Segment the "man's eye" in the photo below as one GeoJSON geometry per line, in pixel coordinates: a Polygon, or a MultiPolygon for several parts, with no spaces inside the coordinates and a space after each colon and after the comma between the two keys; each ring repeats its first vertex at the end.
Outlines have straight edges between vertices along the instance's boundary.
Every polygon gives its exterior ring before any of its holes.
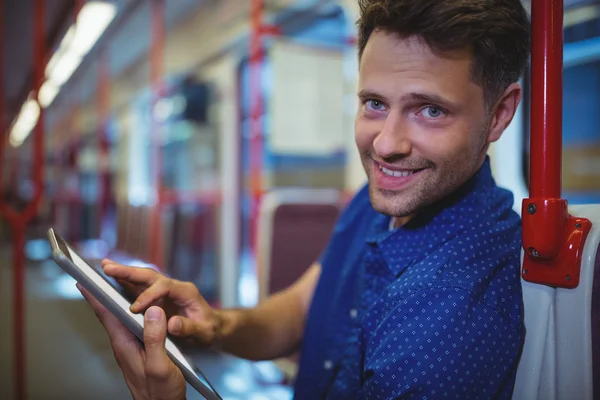
{"type": "Polygon", "coordinates": [[[443,111],[439,108],[435,106],[427,106],[422,111],[424,116],[428,118],[436,118],[440,117],[443,113],[443,111]]]}
{"type": "Polygon", "coordinates": [[[384,106],[382,102],[378,100],[368,100],[365,104],[367,108],[376,111],[380,111],[384,109],[384,106]]]}

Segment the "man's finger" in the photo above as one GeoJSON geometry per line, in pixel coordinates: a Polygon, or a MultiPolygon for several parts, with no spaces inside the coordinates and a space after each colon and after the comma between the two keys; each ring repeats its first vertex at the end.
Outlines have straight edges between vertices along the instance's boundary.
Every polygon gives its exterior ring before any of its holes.
{"type": "Polygon", "coordinates": [[[131,312],[139,312],[149,306],[156,301],[164,297],[168,297],[176,306],[184,308],[196,303],[201,299],[197,288],[191,282],[183,282],[164,277],[163,279],[159,279],[147,289],[141,293],[131,307],[131,312]]]}
{"type": "Polygon", "coordinates": [[[137,297],[135,301],[130,308],[131,312],[139,312],[149,306],[154,302],[170,294],[171,284],[172,280],[168,279],[160,279],[153,283],[150,287],[145,290],[137,297]]]}
{"type": "Polygon", "coordinates": [[[122,353],[127,353],[131,351],[137,352],[141,347],[136,336],[127,328],[90,293],[79,284],[77,284],[77,287],[90,305],[109,336],[112,346],[116,356],[121,357],[122,353]]]}
{"type": "Polygon", "coordinates": [[[140,294],[147,288],[146,286],[138,285],[134,284],[122,279],[116,279],[119,284],[130,294],[137,297],[140,294]]]}
{"type": "Polygon", "coordinates": [[[174,316],[168,322],[168,332],[176,337],[193,339],[202,344],[209,345],[214,342],[217,334],[217,328],[214,323],[210,323],[209,321],[203,320],[198,321],[179,316],[174,316]]]}
{"type": "Polygon", "coordinates": [[[167,331],[166,315],[160,307],[154,306],[148,309],[145,314],[144,327],[144,345],[146,352],[146,358],[145,367],[146,375],[151,379],[163,380],[167,378],[171,370],[171,361],[168,357],[165,346],[167,331]]]}
{"type": "Polygon", "coordinates": [[[116,279],[120,279],[125,280],[134,284],[140,284],[148,286],[152,285],[162,275],[150,268],[134,267],[125,266],[117,263],[110,263],[102,261],[102,266],[104,273],[116,279]]]}
{"type": "Polygon", "coordinates": [[[93,295],[82,286],[78,282],[75,287],[80,291],[84,298],[90,305],[96,315],[102,323],[106,318],[109,318],[110,313],[93,295]]]}

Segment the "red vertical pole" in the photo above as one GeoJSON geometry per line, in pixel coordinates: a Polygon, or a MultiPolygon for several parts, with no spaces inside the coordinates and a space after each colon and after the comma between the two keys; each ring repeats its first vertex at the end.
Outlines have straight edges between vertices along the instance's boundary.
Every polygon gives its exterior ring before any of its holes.
{"type": "Polygon", "coordinates": [[[162,163],[161,130],[154,116],[154,106],[160,97],[162,90],[164,67],[163,69],[164,55],[164,0],[151,0],[151,37],[150,60],[150,75],[152,91],[152,99],[151,103],[152,109],[152,156],[153,182],[155,186],[156,200],[154,207],[151,214],[150,245],[150,256],[151,262],[159,268],[162,268],[163,260],[163,247],[161,241],[162,224],[161,215],[163,191],[162,188],[162,163]]]}
{"type": "MultiPolygon", "coordinates": [[[[5,158],[6,135],[4,127],[4,124],[2,124],[3,119],[3,115],[2,105],[0,105],[0,203],[2,203],[5,195],[4,190],[4,165],[8,163],[8,159],[6,156],[5,158]]],[[[4,92],[2,88],[0,88],[0,98],[4,97],[4,92]]],[[[0,43],[0,64],[2,63],[1,46],[1,40],[0,43]]],[[[0,66],[0,82],[3,76],[0,66]]],[[[3,99],[0,99],[1,103],[3,99]]],[[[0,3],[0,8],[2,7],[0,3]]]]}
{"type": "Polygon", "coordinates": [[[15,379],[15,394],[17,400],[22,400],[26,399],[26,339],[25,312],[25,282],[24,273],[25,257],[24,253],[25,239],[25,224],[15,223],[12,228],[13,236],[13,261],[14,265],[13,274],[13,289],[14,293],[13,308],[13,338],[14,342],[13,355],[13,360],[15,379]]]}
{"type": "Polygon", "coordinates": [[[100,55],[98,70],[98,88],[97,86],[98,98],[97,104],[98,110],[98,160],[99,164],[98,189],[98,224],[100,237],[102,237],[102,223],[110,201],[110,175],[109,146],[107,134],[107,125],[109,116],[110,100],[110,73],[106,50],[104,48],[100,55]]]}
{"type": "MultiPolygon", "coordinates": [[[[20,400],[26,398],[26,354],[25,297],[25,257],[24,253],[25,235],[25,228],[27,223],[35,214],[39,205],[43,191],[43,147],[44,111],[42,108],[34,131],[33,158],[34,199],[17,219],[12,221],[13,233],[13,255],[14,259],[13,280],[14,299],[13,310],[13,318],[14,358],[16,399],[20,400]]],[[[45,0],[36,0],[34,10],[34,90],[36,99],[44,78],[45,50],[45,29],[44,25],[45,19],[45,0]]]]}
{"type": "MultiPolygon", "coordinates": [[[[0,29],[0,204],[4,196],[3,191],[3,183],[4,165],[7,161],[4,154],[6,139],[6,132],[4,122],[4,106],[5,102],[4,95],[5,97],[4,84],[4,44],[3,29],[0,29]]],[[[0,0],[0,27],[4,27],[4,0],[0,0]]]]}
{"type": "Polygon", "coordinates": [[[259,206],[262,193],[262,166],[263,148],[262,144],[263,136],[262,116],[263,112],[262,81],[262,68],[263,56],[262,35],[264,4],[264,0],[251,0],[251,16],[250,51],[250,88],[251,112],[250,165],[250,187],[252,202],[252,206],[249,237],[251,250],[255,253],[256,249],[257,225],[259,206]]]}
{"type": "Polygon", "coordinates": [[[590,220],[569,216],[567,201],[561,198],[562,134],[563,15],[564,9],[563,0],[532,0],[532,8],[531,105],[530,195],[522,204],[523,247],[526,255],[523,260],[522,277],[527,281],[565,288],[575,288],[579,285],[582,250],[591,226],[590,220]]]}
{"type": "Polygon", "coordinates": [[[563,0],[533,0],[532,25],[532,48],[531,63],[532,67],[531,82],[532,99],[531,104],[531,136],[530,197],[561,198],[562,135],[562,67],[563,45],[563,0]]]}
{"type": "MultiPolygon", "coordinates": [[[[78,189],[73,196],[69,196],[67,203],[69,205],[70,229],[72,235],[71,240],[76,241],[80,241],[86,239],[86,233],[84,229],[85,208],[81,188],[81,174],[79,168],[79,157],[80,151],[83,146],[82,139],[83,133],[79,129],[80,125],[77,123],[81,121],[82,110],[81,101],[82,91],[80,87],[78,95],[80,99],[74,101],[74,105],[72,104],[67,112],[70,114],[68,118],[68,138],[67,143],[68,155],[73,154],[73,165],[69,165],[69,176],[75,175],[77,182],[78,189]]],[[[77,18],[86,1],[87,0],[74,0],[73,7],[73,25],[77,26],[77,18]]]]}

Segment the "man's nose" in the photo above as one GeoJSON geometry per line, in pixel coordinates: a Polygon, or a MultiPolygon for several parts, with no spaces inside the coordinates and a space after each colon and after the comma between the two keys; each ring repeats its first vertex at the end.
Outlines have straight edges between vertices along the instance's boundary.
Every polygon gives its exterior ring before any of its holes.
{"type": "Polygon", "coordinates": [[[410,154],[412,147],[408,127],[402,117],[390,114],[386,120],[382,129],[376,137],[373,144],[374,150],[378,157],[385,159],[393,158],[395,156],[402,156],[410,154]]]}

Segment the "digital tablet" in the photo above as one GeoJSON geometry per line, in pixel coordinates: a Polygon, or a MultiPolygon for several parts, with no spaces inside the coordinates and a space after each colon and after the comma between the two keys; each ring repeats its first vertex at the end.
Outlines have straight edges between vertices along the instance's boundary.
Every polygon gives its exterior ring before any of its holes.
{"type": "MultiPolygon", "coordinates": [[[[142,314],[135,314],[130,311],[131,302],[122,287],[112,278],[106,275],[99,269],[95,268],[75,252],[52,228],[47,232],[52,250],[52,256],[56,263],[95,297],[105,307],[110,311],[143,342],[143,334],[144,318],[142,314]]],[[[218,394],[199,369],[194,366],[183,354],[168,336],[166,342],[166,349],[169,357],[180,369],[187,382],[208,400],[222,400],[218,394]]]]}

